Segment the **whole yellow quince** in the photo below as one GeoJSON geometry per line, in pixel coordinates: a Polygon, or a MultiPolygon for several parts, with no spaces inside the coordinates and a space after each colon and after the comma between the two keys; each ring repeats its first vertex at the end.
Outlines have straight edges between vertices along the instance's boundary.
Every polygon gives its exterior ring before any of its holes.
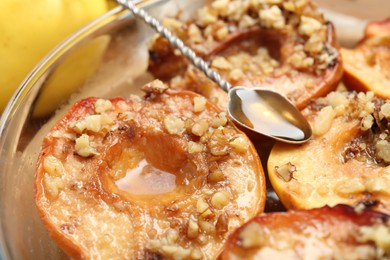
{"type": "Polygon", "coordinates": [[[13,93],[23,80],[39,61],[53,48],[68,36],[108,10],[108,6],[106,0],[41,0],[37,1],[21,0],[0,0],[0,99],[0,114],[13,93]]]}

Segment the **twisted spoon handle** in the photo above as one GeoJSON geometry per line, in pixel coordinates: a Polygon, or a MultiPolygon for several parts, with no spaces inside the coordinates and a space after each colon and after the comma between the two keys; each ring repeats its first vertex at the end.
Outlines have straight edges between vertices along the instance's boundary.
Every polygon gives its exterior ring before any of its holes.
{"type": "Polygon", "coordinates": [[[230,83],[223,79],[219,73],[209,67],[209,65],[202,58],[198,57],[196,53],[191,49],[184,44],[184,42],[174,35],[171,31],[161,24],[158,20],[151,16],[146,12],[142,9],[137,7],[131,0],[117,0],[117,2],[123,6],[131,11],[137,17],[142,19],[146,23],[156,30],[160,34],[167,39],[170,44],[176,48],[186,57],[199,69],[205,73],[208,78],[209,78],[219,85],[224,91],[228,92],[232,87],[230,83]]]}

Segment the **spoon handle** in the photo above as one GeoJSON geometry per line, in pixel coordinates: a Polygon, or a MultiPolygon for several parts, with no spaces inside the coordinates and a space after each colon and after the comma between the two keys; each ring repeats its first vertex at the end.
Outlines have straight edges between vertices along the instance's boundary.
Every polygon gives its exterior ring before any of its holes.
{"type": "Polygon", "coordinates": [[[150,15],[142,9],[137,7],[131,0],[117,0],[118,3],[131,11],[137,17],[142,19],[145,23],[149,25],[154,29],[160,34],[167,39],[169,43],[177,49],[195,65],[199,69],[205,73],[208,78],[209,78],[219,85],[224,91],[228,92],[232,87],[230,83],[223,79],[219,73],[214,70],[210,68],[206,61],[201,58],[190,48],[185,45],[183,41],[174,35],[169,29],[164,26],[156,19],[150,15]]]}

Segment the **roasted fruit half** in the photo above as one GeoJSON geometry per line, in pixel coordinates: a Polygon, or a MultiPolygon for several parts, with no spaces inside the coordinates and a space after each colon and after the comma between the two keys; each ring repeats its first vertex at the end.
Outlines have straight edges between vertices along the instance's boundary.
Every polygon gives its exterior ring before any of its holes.
{"type": "Polygon", "coordinates": [[[338,205],[332,208],[327,206],[317,209],[292,211],[280,213],[272,213],[256,217],[234,232],[229,238],[219,259],[345,259],[387,259],[390,255],[390,216],[362,208],[354,208],[344,205],[338,205]]]}
{"type": "MultiPolygon", "coordinates": [[[[333,26],[325,20],[314,4],[309,1],[291,0],[287,1],[252,1],[230,0],[216,0],[201,8],[193,19],[182,22],[177,19],[167,19],[164,23],[201,56],[209,61],[212,68],[221,73],[223,77],[234,85],[270,88],[286,96],[299,108],[303,108],[312,98],[322,96],[333,90],[341,78],[342,72],[341,59],[334,36],[333,26]]],[[[226,95],[201,73],[188,64],[187,60],[171,47],[163,37],[157,35],[150,47],[150,58],[149,69],[155,77],[168,81],[173,88],[194,90],[215,101],[225,110],[226,104],[226,95]]]]}
{"type": "Polygon", "coordinates": [[[325,97],[317,99],[302,111],[312,126],[314,136],[308,143],[298,146],[278,143],[272,148],[268,162],[268,170],[271,183],[282,202],[288,209],[306,209],[329,205],[344,204],[355,205],[360,202],[375,204],[377,209],[389,213],[390,207],[390,101],[377,97],[371,92],[366,93],[346,92],[332,92],[325,97]]]}
{"type": "Polygon", "coordinates": [[[364,91],[373,91],[375,94],[384,98],[390,98],[390,18],[382,21],[376,21],[370,22],[366,28],[364,37],[354,49],[341,49],[341,53],[344,61],[344,70],[345,68],[344,82],[348,88],[364,91]]]}
{"type": "Polygon", "coordinates": [[[145,97],[103,99],[89,98],[79,101],[69,111],[51,130],[44,140],[37,167],[35,184],[36,204],[43,222],[58,245],[73,258],[130,259],[154,259],[161,257],[176,259],[213,259],[219,253],[228,235],[235,229],[263,210],[265,201],[265,184],[263,170],[256,152],[250,140],[231,123],[221,111],[203,97],[192,92],[175,92],[170,90],[159,80],[144,87],[145,97]]]}

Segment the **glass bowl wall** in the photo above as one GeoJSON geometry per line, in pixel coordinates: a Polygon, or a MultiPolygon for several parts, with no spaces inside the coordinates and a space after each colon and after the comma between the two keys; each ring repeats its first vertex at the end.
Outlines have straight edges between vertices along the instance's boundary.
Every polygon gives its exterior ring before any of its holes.
{"type": "MultiPolygon", "coordinates": [[[[51,239],[40,220],[35,206],[33,181],[35,172],[35,165],[42,140],[45,134],[68,106],[76,100],[89,96],[93,96],[105,98],[120,95],[127,96],[131,93],[138,93],[137,87],[153,79],[150,75],[146,73],[148,56],[147,46],[154,32],[141,22],[135,20],[129,12],[117,7],[93,22],[69,38],[49,54],[24,81],[15,94],[4,111],[0,120],[0,259],[62,259],[67,258],[51,239]]],[[[159,18],[185,8],[183,1],[171,1],[167,7],[164,0],[143,0],[141,6],[148,9],[150,13],[159,18]]]]}

